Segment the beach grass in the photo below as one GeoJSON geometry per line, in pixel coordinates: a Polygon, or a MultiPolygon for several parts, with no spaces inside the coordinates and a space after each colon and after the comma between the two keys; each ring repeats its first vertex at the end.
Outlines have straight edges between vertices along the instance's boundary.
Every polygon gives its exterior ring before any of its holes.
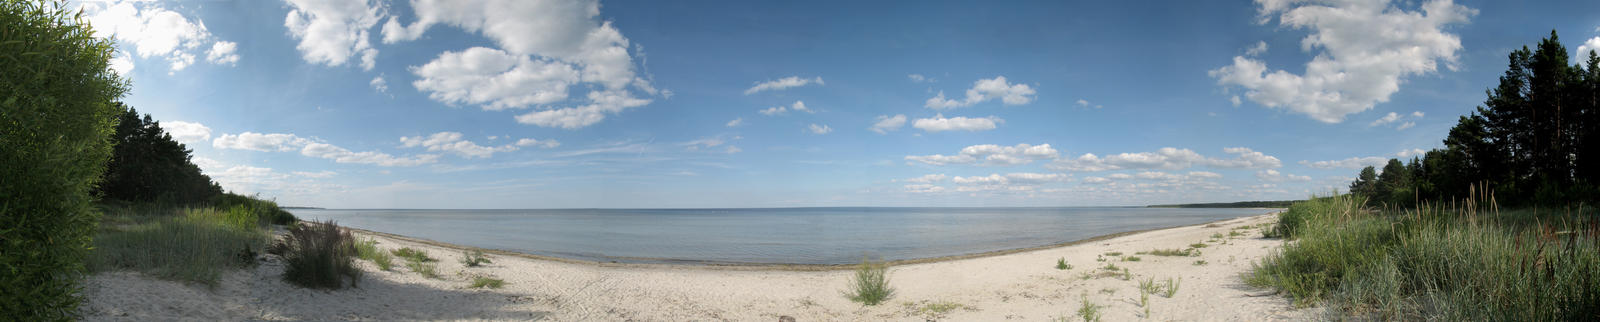
{"type": "Polygon", "coordinates": [[[418,262],[433,262],[438,260],[428,256],[428,254],[424,251],[408,247],[404,247],[402,248],[391,251],[393,255],[409,261],[418,262]]]}
{"type": "Polygon", "coordinates": [[[1142,260],[1140,257],[1134,256],[1128,256],[1123,258],[1123,261],[1128,262],[1138,262],[1142,260]]]}
{"type": "Polygon", "coordinates": [[[1084,321],[1088,322],[1099,321],[1102,313],[1100,311],[1103,307],[1090,301],[1086,295],[1082,299],[1081,305],[1077,313],[1084,321]]]}
{"type": "Polygon", "coordinates": [[[1059,270],[1067,270],[1072,268],[1072,266],[1065,261],[1064,256],[1063,258],[1059,258],[1056,264],[1055,268],[1059,270]]]}
{"type": "Polygon", "coordinates": [[[355,243],[358,258],[372,262],[381,270],[386,271],[392,270],[393,264],[393,257],[388,252],[384,252],[376,246],[376,241],[372,239],[369,239],[355,243]]]}
{"type": "Polygon", "coordinates": [[[1167,278],[1165,284],[1162,289],[1162,295],[1167,298],[1172,298],[1176,293],[1179,289],[1181,282],[1181,278],[1175,279],[1171,278],[1167,278]]]}
{"type": "Polygon", "coordinates": [[[1195,249],[1190,248],[1181,250],[1177,249],[1155,249],[1143,253],[1150,255],[1155,256],[1191,256],[1198,255],[1199,251],[1195,249]]]}
{"type": "Polygon", "coordinates": [[[895,291],[889,284],[889,280],[886,263],[880,261],[876,262],[863,258],[852,279],[850,289],[846,295],[852,301],[869,306],[876,305],[892,297],[895,291]]]}
{"type": "Polygon", "coordinates": [[[356,285],[360,275],[360,270],[354,266],[353,260],[357,254],[356,242],[349,232],[331,221],[290,226],[284,239],[280,241],[285,268],[283,275],[284,280],[298,286],[319,289],[339,289],[345,287],[346,279],[352,287],[356,285]]]}
{"type": "Polygon", "coordinates": [[[469,288],[490,288],[497,289],[501,288],[506,284],[503,280],[496,278],[484,276],[479,276],[474,278],[469,288]]]}
{"type": "Polygon", "coordinates": [[[103,226],[93,240],[94,249],[85,263],[91,272],[122,270],[138,271],[158,278],[216,286],[224,270],[246,267],[254,263],[256,254],[264,248],[267,242],[266,232],[252,222],[248,225],[239,225],[240,219],[230,212],[209,208],[185,208],[180,210],[166,210],[176,212],[176,216],[156,215],[123,216],[119,219],[110,219],[120,224],[103,226]]]}
{"type": "Polygon", "coordinates": [[[492,262],[482,251],[476,250],[464,251],[461,263],[467,267],[478,267],[492,262]]]}
{"type": "Polygon", "coordinates": [[[1293,205],[1281,215],[1276,228],[1285,238],[1296,239],[1276,254],[1258,262],[1246,278],[1248,284],[1275,288],[1289,294],[1298,306],[1328,304],[1331,313],[1366,319],[1397,320],[1431,319],[1454,320],[1584,320],[1600,316],[1600,227],[1591,208],[1499,211],[1490,195],[1446,204],[1425,204],[1413,209],[1364,209],[1358,199],[1342,195],[1316,198],[1293,205]]]}

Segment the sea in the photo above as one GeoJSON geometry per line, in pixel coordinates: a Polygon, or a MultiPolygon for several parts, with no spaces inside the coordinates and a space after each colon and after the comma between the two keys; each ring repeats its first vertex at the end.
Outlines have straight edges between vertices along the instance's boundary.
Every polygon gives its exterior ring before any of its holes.
{"type": "Polygon", "coordinates": [[[1058,244],[1122,232],[1183,226],[1269,213],[1277,209],[1253,208],[1160,208],[1126,207],[996,208],[914,208],[852,207],[842,208],[676,209],[514,209],[492,210],[381,209],[295,209],[290,211],[303,220],[331,220],[344,226],[482,248],[591,261],[637,263],[732,264],[851,264],[868,257],[877,260],[905,260],[972,254],[1058,244]]]}

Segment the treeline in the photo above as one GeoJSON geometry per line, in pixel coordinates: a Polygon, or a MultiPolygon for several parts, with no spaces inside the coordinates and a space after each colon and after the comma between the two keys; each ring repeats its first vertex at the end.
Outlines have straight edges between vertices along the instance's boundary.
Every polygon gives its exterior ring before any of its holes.
{"type": "Polygon", "coordinates": [[[1489,98],[1470,115],[1462,116],[1443,142],[1445,148],[1432,150],[1407,162],[1391,158],[1379,174],[1372,166],[1362,169],[1348,192],[1366,198],[1369,204],[1409,207],[1420,201],[1461,199],[1474,192],[1493,192],[1498,203],[1505,206],[1557,205],[1595,201],[1600,181],[1600,115],[1600,57],[1592,50],[1581,64],[1570,63],[1567,51],[1554,31],[1531,50],[1525,46],[1510,53],[1508,70],[1499,79],[1499,85],[1486,91],[1489,98]]]}

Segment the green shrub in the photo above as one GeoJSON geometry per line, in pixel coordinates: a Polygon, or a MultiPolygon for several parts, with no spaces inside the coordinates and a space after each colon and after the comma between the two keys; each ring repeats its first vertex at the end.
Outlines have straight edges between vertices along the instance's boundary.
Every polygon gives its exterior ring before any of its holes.
{"type": "Polygon", "coordinates": [[[1055,268],[1059,270],[1065,270],[1070,269],[1073,267],[1071,265],[1067,264],[1064,258],[1058,258],[1055,268]]]}
{"type": "Polygon", "coordinates": [[[207,208],[195,208],[182,211],[183,215],[175,217],[148,217],[145,223],[99,230],[94,240],[95,247],[87,261],[90,270],[96,272],[119,270],[138,271],[158,278],[203,284],[214,287],[225,270],[250,266],[255,262],[255,256],[267,242],[266,233],[253,225],[240,228],[231,224],[225,212],[207,208]]]}
{"type": "Polygon", "coordinates": [[[111,152],[110,136],[114,129],[115,102],[127,92],[128,84],[108,67],[115,47],[110,40],[95,38],[88,24],[66,2],[20,1],[0,1],[0,166],[0,233],[0,312],[0,316],[22,320],[51,320],[71,318],[77,312],[79,283],[85,270],[84,258],[90,247],[98,216],[91,206],[91,190],[100,179],[111,152]]]}
{"type": "Polygon", "coordinates": [[[463,253],[462,264],[468,267],[476,267],[493,262],[481,251],[474,250],[472,251],[464,251],[463,253]]]}
{"type": "Polygon", "coordinates": [[[232,209],[238,207],[243,207],[254,214],[257,219],[263,224],[290,225],[298,222],[298,219],[290,213],[280,208],[274,201],[264,200],[257,196],[247,196],[230,193],[226,193],[215,196],[210,202],[213,206],[225,209],[232,209]]]}
{"type": "Polygon", "coordinates": [[[503,287],[505,283],[503,280],[495,278],[489,277],[481,277],[474,277],[472,284],[471,283],[470,288],[491,288],[498,289],[503,287]]]}
{"type": "Polygon", "coordinates": [[[888,284],[887,265],[882,262],[874,262],[865,258],[855,271],[850,290],[846,295],[852,301],[870,306],[879,304],[893,296],[894,290],[888,284]]]}
{"type": "Polygon", "coordinates": [[[288,234],[281,242],[284,253],[285,269],[283,277],[288,282],[305,288],[336,289],[344,288],[347,277],[351,286],[355,286],[360,272],[353,264],[352,260],[357,252],[354,240],[348,231],[338,226],[332,221],[290,226],[288,234]]]}

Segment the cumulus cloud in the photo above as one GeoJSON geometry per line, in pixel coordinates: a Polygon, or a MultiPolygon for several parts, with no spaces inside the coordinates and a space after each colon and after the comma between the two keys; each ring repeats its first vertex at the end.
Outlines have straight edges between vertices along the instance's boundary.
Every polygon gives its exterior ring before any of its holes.
{"type": "Polygon", "coordinates": [[[947,118],[943,117],[941,113],[932,118],[922,118],[915,120],[913,127],[932,133],[932,132],[953,131],[959,130],[970,131],[983,131],[995,129],[997,125],[1004,122],[1004,120],[994,116],[978,118],[959,117],[947,118]]]}
{"type": "Polygon", "coordinates": [[[1459,37],[1444,31],[1444,27],[1467,22],[1477,11],[1454,3],[1450,0],[1432,0],[1421,4],[1419,10],[1405,10],[1392,5],[1389,0],[1348,1],[1258,1],[1263,24],[1275,15],[1283,27],[1309,30],[1310,34],[1301,40],[1302,50],[1318,54],[1306,65],[1304,74],[1295,74],[1282,70],[1269,70],[1262,60],[1241,56],[1234,57],[1232,64],[1208,72],[1222,86],[1243,88],[1247,99],[1270,108],[1284,108],[1326,123],[1343,122],[1347,115],[1371,109],[1375,104],[1386,102],[1400,87],[1406,77],[1434,73],[1442,60],[1453,71],[1461,45],[1459,37]]]}
{"type": "Polygon", "coordinates": [[[1400,158],[1407,158],[1419,156],[1426,154],[1427,150],[1412,148],[1414,149],[1408,149],[1399,151],[1395,155],[1400,158]]]}
{"type": "Polygon", "coordinates": [[[972,88],[968,89],[963,100],[946,99],[943,91],[938,92],[936,96],[925,101],[925,107],[935,109],[946,109],[969,106],[998,98],[1006,105],[1020,105],[1027,104],[1033,101],[1036,91],[1027,84],[1010,84],[1004,76],[998,76],[992,79],[981,79],[975,82],[972,88]]]}
{"type": "MultiPolygon", "coordinates": [[[[1588,40],[1583,44],[1579,46],[1575,56],[1572,56],[1576,62],[1586,62],[1591,52],[1600,51],[1600,36],[1597,36],[1588,40]]],[[[1600,31],[1599,27],[1596,31],[1600,31]]]]}
{"type": "Polygon", "coordinates": [[[1388,158],[1378,157],[1375,156],[1371,157],[1355,157],[1339,160],[1317,161],[1311,161],[1303,160],[1298,163],[1311,168],[1324,169],[1342,168],[1355,169],[1359,169],[1368,166],[1381,166],[1387,163],[1388,158]]]}
{"type": "Polygon", "coordinates": [[[957,154],[948,156],[939,154],[919,156],[906,156],[907,163],[914,162],[932,165],[967,164],[995,165],[1000,166],[1017,165],[1030,163],[1036,160],[1045,160],[1057,158],[1059,152],[1048,144],[1035,145],[1023,144],[1012,146],[1002,146],[991,144],[967,146],[957,154]]]}
{"type": "Polygon", "coordinates": [[[1245,55],[1248,56],[1257,56],[1263,54],[1267,52],[1269,47],[1265,41],[1259,41],[1254,45],[1247,49],[1245,55]]]}
{"type": "Polygon", "coordinates": [[[908,79],[915,83],[936,82],[936,79],[919,74],[907,74],[908,79]]]}
{"type": "Polygon", "coordinates": [[[223,134],[212,141],[213,147],[221,149],[233,149],[272,152],[288,152],[298,150],[304,156],[327,159],[340,163],[372,164],[382,166],[413,166],[437,162],[439,155],[427,154],[405,157],[398,157],[388,154],[374,151],[354,152],[344,148],[321,142],[317,140],[299,137],[293,134],[244,132],[239,134],[223,134]]]}
{"type": "Polygon", "coordinates": [[[1281,161],[1275,157],[1243,147],[1232,147],[1223,149],[1225,153],[1234,154],[1233,158],[1216,158],[1204,156],[1192,150],[1166,147],[1153,152],[1123,153],[1109,155],[1102,157],[1088,152],[1076,158],[1060,158],[1046,167],[1059,170],[1090,172],[1126,169],[1160,169],[1173,170],[1184,169],[1196,166],[1205,166],[1223,168],[1274,168],[1281,167],[1281,161]]]}
{"type": "Polygon", "coordinates": [[[481,104],[487,109],[524,108],[535,105],[543,107],[567,100],[571,85],[589,84],[588,102],[524,114],[516,117],[518,123],[569,129],[585,127],[600,122],[608,115],[648,104],[653,100],[635,97],[635,90],[651,96],[670,96],[670,91],[655,89],[647,78],[638,76],[631,56],[629,40],[609,22],[599,19],[600,6],[597,0],[550,1],[488,0],[480,1],[416,0],[411,3],[416,16],[411,24],[403,25],[398,17],[390,17],[382,27],[384,43],[394,43],[415,40],[436,24],[454,26],[469,32],[481,34],[495,43],[499,48],[475,48],[460,52],[445,52],[433,61],[411,69],[419,78],[413,84],[431,98],[449,104],[481,104]]]}
{"type": "Polygon", "coordinates": [[[777,106],[765,109],[759,110],[760,114],[771,116],[778,115],[785,115],[790,111],[810,113],[815,113],[815,111],[809,108],[801,101],[797,101],[789,106],[777,106]]]}
{"type": "MultiPolygon", "coordinates": [[[[1415,111],[1409,114],[1404,115],[1393,112],[1390,112],[1383,116],[1369,123],[1369,127],[1384,126],[1404,120],[1408,118],[1413,119],[1421,119],[1425,114],[1419,111],[1415,111]]],[[[1407,121],[1401,123],[1396,126],[1396,130],[1403,130],[1415,126],[1414,122],[1407,121]]]]}
{"type": "MultiPolygon", "coordinates": [[[[200,19],[191,20],[177,12],[163,8],[156,3],[132,1],[113,1],[104,3],[86,3],[80,7],[92,26],[96,37],[117,39],[120,44],[131,47],[140,58],[161,57],[169,63],[169,74],[180,71],[193,64],[199,55],[205,55],[206,60],[214,64],[234,65],[240,57],[236,54],[236,43],[216,40],[200,19]]],[[[129,56],[118,56],[112,67],[124,75],[133,69],[134,63],[129,56]]]]}
{"type": "Polygon", "coordinates": [[[785,78],[756,83],[754,86],[744,91],[744,95],[750,95],[761,91],[780,90],[812,84],[825,85],[823,79],[818,77],[807,79],[796,76],[791,76],[785,78]]]}
{"type": "Polygon", "coordinates": [[[177,121],[170,121],[163,124],[164,130],[171,135],[174,140],[183,143],[188,143],[201,142],[210,140],[211,134],[211,129],[200,123],[177,121]]]}
{"type": "Polygon", "coordinates": [[[874,124],[868,129],[874,132],[881,134],[885,134],[890,131],[894,131],[904,126],[907,121],[907,117],[901,113],[893,116],[883,115],[878,116],[874,124]]]}
{"type": "Polygon", "coordinates": [[[426,137],[420,136],[404,137],[400,139],[403,147],[425,147],[427,151],[451,153],[466,158],[487,158],[498,152],[507,152],[516,151],[524,143],[531,145],[539,144],[538,140],[528,141],[533,139],[524,139],[515,145],[507,145],[495,147],[486,147],[463,139],[464,135],[458,132],[439,132],[426,137]]]}
{"type": "Polygon", "coordinates": [[[387,93],[388,87],[386,79],[381,75],[374,77],[369,83],[370,86],[380,93],[387,93]]]}
{"type": "Polygon", "coordinates": [[[819,125],[813,123],[808,126],[807,131],[808,131],[814,134],[826,134],[832,132],[833,130],[832,128],[826,125],[819,125]]]}
{"type": "Polygon", "coordinates": [[[324,171],[314,172],[296,171],[292,171],[291,174],[298,176],[310,178],[328,178],[337,175],[337,173],[333,171],[328,171],[324,171]]]}
{"type": "Polygon", "coordinates": [[[301,53],[304,60],[310,63],[331,66],[340,66],[356,58],[363,70],[372,70],[378,51],[370,44],[370,29],[378,23],[385,15],[383,5],[373,0],[349,1],[319,0],[286,0],[291,8],[283,23],[292,35],[300,41],[297,48],[301,53]]]}
{"type": "Polygon", "coordinates": [[[726,127],[737,127],[742,125],[743,123],[742,117],[738,118],[736,118],[730,121],[725,124],[726,127]]]}
{"type": "Polygon", "coordinates": [[[905,182],[918,183],[938,183],[945,180],[949,177],[944,174],[928,174],[919,177],[901,180],[899,180],[905,182]]]}
{"type": "Polygon", "coordinates": [[[1308,176],[1280,173],[1279,171],[1271,169],[1256,172],[1256,177],[1264,181],[1272,182],[1295,181],[1309,181],[1312,179],[1308,176]]]}
{"type": "Polygon", "coordinates": [[[530,138],[521,138],[514,144],[519,147],[532,147],[553,148],[558,147],[562,144],[559,141],[551,139],[541,140],[530,138]]]}

